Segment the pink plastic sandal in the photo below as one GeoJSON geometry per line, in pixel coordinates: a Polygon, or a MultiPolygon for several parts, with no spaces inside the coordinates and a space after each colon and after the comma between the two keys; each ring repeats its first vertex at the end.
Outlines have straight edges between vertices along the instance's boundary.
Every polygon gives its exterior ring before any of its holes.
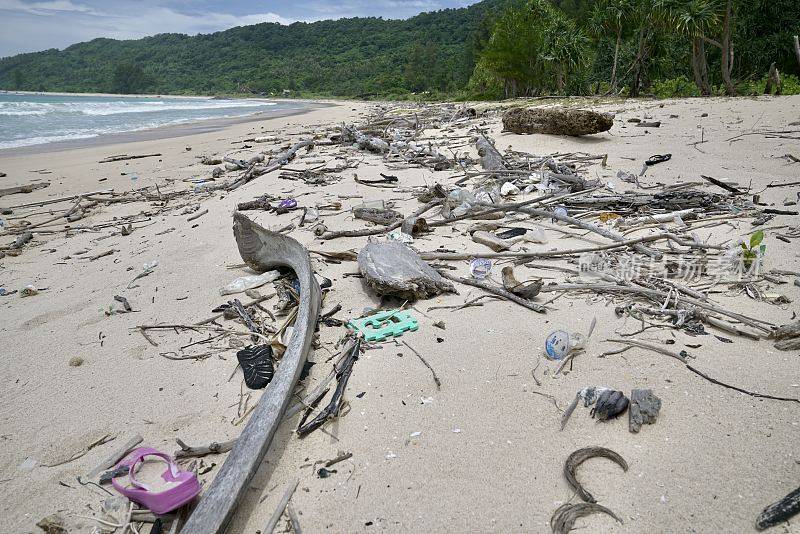
{"type": "Polygon", "coordinates": [[[170,456],[153,448],[143,447],[132,451],[116,465],[116,468],[128,467],[128,474],[112,479],[112,484],[117,491],[131,500],[146,507],[157,515],[165,514],[189,502],[200,493],[201,487],[195,474],[187,471],[180,471],[179,467],[170,456]],[[137,469],[147,456],[156,456],[167,462],[168,468],[160,475],[167,485],[158,491],[136,480],[134,475],[137,469]]]}

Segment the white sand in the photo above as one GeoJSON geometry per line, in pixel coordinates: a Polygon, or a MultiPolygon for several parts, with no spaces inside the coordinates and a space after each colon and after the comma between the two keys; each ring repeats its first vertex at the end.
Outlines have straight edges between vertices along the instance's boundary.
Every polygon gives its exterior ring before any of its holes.
{"type": "MultiPolygon", "coordinates": [[[[420,330],[401,337],[428,359],[444,384],[437,392],[428,370],[405,346],[386,343],[357,361],[346,395],[350,413],[300,441],[293,433],[298,417],[283,425],[230,531],[251,533],[263,528],[291,478],[302,479],[292,501],[306,532],[403,531],[548,531],[552,510],[573,495],[562,474],[563,460],[576,448],[598,444],[618,451],[631,465],[627,474],[606,460],[588,461],[579,477],[596,497],[625,520],[624,526],[603,515],[577,521],[590,532],[750,532],[761,509],[797,487],[800,476],[800,404],[757,399],[707,383],[670,358],[639,349],[598,360],[597,354],[617,347],[602,340],[639,329],[638,322],[616,318],[613,304],[600,297],[562,297],[545,316],[506,302],[492,301],[454,313],[428,306],[459,304],[482,291],[458,285],[460,293],[417,303],[420,330]],[[578,407],[565,431],[558,431],[560,414],[549,400],[532,391],[553,395],[564,408],[579,388],[594,384],[622,389],[652,388],[664,403],[657,424],[629,434],[627,417],[601,425],[578,407]],[[576,358],[571,373],[553,378],[556,364],[543,359],[537,371],[541,387],[531,377],[547,333],[556,328],[585,331],[593,316],[599,321],[587,353],[576,358]],[[340,450],[354,453],[329,479],[317,478],[311,464],[336,457],[340,450]],[[431,325],[445,320],[446,331],[431,325]]],[[[149,211],[154,216],[125,238],[114,228],[70,236],[38,234],[21,256],[0,259],[0,286],[15,290],[30,284],[47,289],[34,297],[0,296],[0,444],[0,514],[5,532],[33,531],[35,522],[51,513],[90,514],[102,497],[76,481],[135,432],[145,436],[145,444],[173,453],[177,436],[194,446],[234,438],[245,425],[235,425],[241,374],[228,381],[236,361],[234,348],[199,362],[167,360],[158,354],[204,338],[206,334],[153,333],[157,348],[131,328],[140,324],[197,322],[223,301],[217,289],[248,270],[227,267],[241,263],[231,231],[231,213],[237,203],[267,193],[296,197],[302,207],[337,199],[337,195],[364,195],[362,200],[392,199],[406,215],[419,205],[409,194],[354,184],[352,172],[365,179],[387,171],[379,158],[369,155],[357,170],[345,171],[341,183],[315,188],[267,174],[232,193],[203,201],[210,213],[191,223],[179,210],[159,214],[156,205],[141,203],[104,207],[79,224],[96,224],[123,215],[149,211]],[[59,467],[18,468],[27,457],[48,465],[70,456],[108,432],[119,438],[59,467]],[[126,296],[138,313],[105,316],[115,294],[126,296]],[[154,273],[125,288],[146,262],[159,261],[154,273]],[[117,252],[92,262],[84,258],[111,249],[117,252]],[[80,368],[67,365],[75,355],[85,360],[80,368]]],[[[790,164],[783,154],[800,155],[800,141],[751,135],[729,143],[726,139],[754,129],[787,130],[800,118],[800,97],[618,102],[601,106],[619,113],[609,133],[578,139],[553,136],[501,134],[498,117],[488,122],[496,143],[537,154],[577,151],[608,155],[608,167],[592,166],[590,172],[622,189],[633,187],[613,179],[618,169],[639,173],[642,161],[653,154],[671,152],[673,159],[648,170],[646,183],[697,180],[702,173],[760,191],[770,181],[800,181],[800,164],[790,164]],[[646,114],[664,122],[659,129],[637,128],[623,121],[646,114]],[[702,132],[709,142],[693,147],[702,132]]],[[[372,105],[342,103],[298,116],[233,125],[211,133],[23,156],[0,155],[0,188],[45,178],[53,185],[30,194],[1,197],[1,207],[107,188],[119,191],[158,183],[163,189],[188,187],[179,180],[209,172],[197,156],[229,153],[232,142],[266,130],[288,135],[354,119],[372,105]],[[164,157],[105,164],[96,163],[110,154],[161,152],[164,157]],[[134,183],[120,172],[139,174],[134,183]]],[[[768,340],[753,341],[708,329],[735,342],[665,330],[646,330],[639,339],[675,339],[675,351],[697,342],[692,364],[720,380],[766,394],[800,398],[800,359],[797,352],[778,352],[768,340]]],[[[355,263],[329,264],[314,260],[319,273],[334,280],[323,309],[342,303],[341,319],[356,317],[380,301],[356,278],[342,276],[357,271],[355,263]]],[[[740,295],[715,295],[725,307],[778,324],[789,323],[797,305],[776,306],[740,295]]],[[[780,242],[767,228],[767,267],[800,271],[797,245],[780,242]]],[[[419,249],[483,250],[460,233],[444,227],[414,245],[419,249]]],[[[317,362],[306,390],[329,372],[328,358],[343,330],[321,327],[322,348],[309,357],[317,362]]],[[[339,239],[320,245],[307,227],[290,233],[303,243],[328,250],[358,249],[367,239],[339,239]]],[[[750,218],[699,233],[717,242],[751,234],[750,218]]],[[[431,184],[452,174],[413,169],[394,171],[403,186],[431,184]]],[[[362,199],[344,199],[342,214],[322,213],[330,230],[359,226],[346,211],[362,199]]],[[[761,199],[779,206],[800,187],[765,189],[761,199]]],[[[298,213],[282,215],[259,214],[257,221],[277,229],[298,217],[298,213]]],[[[586,244],[548,231],[550,242],[543,250],[586,244]]],[[[518,268],[518,278],[541,276],[563,281],[560,272],[518,268]]],[[[791,284],[771,288],[796,303],[800,288],[791,284]]],[[[221,455],[203,459],[218,466],[200,478],[208,484],[225,458],[221,455]]],[[[798,225],[796,217],[778,216],[766,226],[798,225]]],[[[338,148],[322,147],[328,161],[338,148]]],[[[255,145],[249,154],[274,146],[255,145]]],[[[470,222],[453,225],[463,231],[470,222]]]]}

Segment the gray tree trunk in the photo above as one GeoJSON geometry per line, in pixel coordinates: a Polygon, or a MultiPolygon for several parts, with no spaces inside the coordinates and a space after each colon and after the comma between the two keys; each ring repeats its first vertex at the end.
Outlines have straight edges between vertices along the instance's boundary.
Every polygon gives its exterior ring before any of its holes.
{"type": "MultiPolygon", "coordinates": [[[[617,92],[617,81],[616,76],[618,63],[619,51],[621,43],[621,29],[618,28],[614,53],[613,63],[611,77],[611,91],[615,93],[617,92]]],[[[798,56],[798,61],[800,61],[800,56],[798,56]]]]}
{"type": "Polygon", "coordinates": [[[722,76],[726,94],[730,96],[736,95],[736,90],[731,78],[732,60],[731,26],[733,21],[732,4],[732,0],[727,0],[726,5],[726,10],[723,25],[723,35],[721,43],[722,47],[722,57],[721,66],[722,76]]]}

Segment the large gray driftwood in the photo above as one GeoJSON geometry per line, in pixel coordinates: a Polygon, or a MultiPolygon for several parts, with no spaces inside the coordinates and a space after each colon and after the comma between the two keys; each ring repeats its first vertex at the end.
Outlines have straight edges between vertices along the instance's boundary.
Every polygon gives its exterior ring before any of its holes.
{"type": "Polygon", "coordinates": [[[273,380],[264,393],[246,426],[211,485],[205,493],[183,529],[184,534],[218,533],[224,529],[269,448],[305,362],[319,314],[320,290],[313,273],[308,252],[302,245],[290,237],[264,229],[239,212],[234,212],[234,232],[241,257],[248,266],[261,273],[279,267],[288,267],[294,270],[300,285],[300,301],[293,334],[273,380]]]}

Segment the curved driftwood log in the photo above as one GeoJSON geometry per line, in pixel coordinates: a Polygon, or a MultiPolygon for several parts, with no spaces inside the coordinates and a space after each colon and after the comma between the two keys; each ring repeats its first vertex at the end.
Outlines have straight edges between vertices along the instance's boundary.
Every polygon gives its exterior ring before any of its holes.
{"type": "Polygon", "coordinates": [[[260,272],[280,267],[288,267],[294,270],[300,285],[300,302],[293,334],[273,380],[261,398],[249,421],[220,470],[181,532],[185,534],[201,534],[221,532],[231,517],[239,501],[269,448],[272,439],[280,423],[307,356],[318,317],[320,304],[320,290],[313,273],[308,252],[302,245],[292,238],[266,230],[241,213],[234,212],[234,233],[241,256],[247,265],[260,272]]]}

